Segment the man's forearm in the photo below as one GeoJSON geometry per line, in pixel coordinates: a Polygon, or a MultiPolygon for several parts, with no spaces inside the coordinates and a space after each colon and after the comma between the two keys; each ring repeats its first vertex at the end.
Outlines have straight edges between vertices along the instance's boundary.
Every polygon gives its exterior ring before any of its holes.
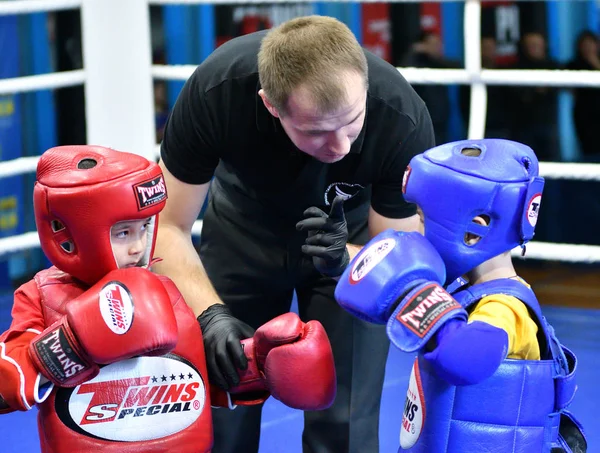
{"type": "Polygon", "coordinates": [[[156,244],[155,256],[162,260],[152,265],[152,270],[159,274],[168,276],[175,284],[183,296],[187,304],[193,311],[195,316],[199,316],[205,309],[216,303],[223,303],[217,294],[209,279],[198,255],[191,241],[191,237],[175,227],[164,226],[159,228],[159,239],[156,244]]]}

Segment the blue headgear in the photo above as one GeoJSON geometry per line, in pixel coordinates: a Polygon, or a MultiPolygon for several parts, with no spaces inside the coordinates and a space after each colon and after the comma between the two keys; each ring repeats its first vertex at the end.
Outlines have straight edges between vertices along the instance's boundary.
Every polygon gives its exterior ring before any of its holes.
{"type": "Polygon", "coordinates": [[[403,191],[406,200],[419,205],[423,213],[426,237],[441,255],[446,265],[448,283],[491,258],[525,243],[532,239],[538,215],[544,183],[544,179],[538,176],[538,161],[532,149],[525,145],[512,141],[497,139],[459,141],[438,146],[412,158],[404,176],[403,191]],[[485,215],[491,220],[488,226],[476,224],[472,220],[479,215],[485,215]],[[469,245],[465,242],[466,232],[482,237],[476,244],[469,245]],[[472,147],[481,151],[478,156],[463,155],[462,150],[472,147]]]}

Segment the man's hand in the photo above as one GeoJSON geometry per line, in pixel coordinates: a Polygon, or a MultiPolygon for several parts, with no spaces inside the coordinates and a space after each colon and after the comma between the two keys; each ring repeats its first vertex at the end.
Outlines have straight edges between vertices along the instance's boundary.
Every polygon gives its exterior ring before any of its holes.
{"type": "Polygon", "coordinates": [[[223,304],[213,304],[197,318],[201,328],[204,342],[207,365],[210,382],[225,390],[239,385],[240,381],[238,370],[246,370],[248,365],[241,341],[254,336],[254,329],[245,323],[233,316],[227,306],[223,304]]]}
{"type": "Polygon", "coordinates": [[[342,274],[349,263],[350,259],[346,245],[348,240],[348,230],[343,208],[343,197],[337,196],[332,203],[329,215],[316,207],[311,207],[304,211],[304,220],[297,223],[296,229],[300,231],[308,231],[308,236],[302,248],[302,252],[312,257],[315,268],[322,274],[331,277],[338,277],[342,274]]]}

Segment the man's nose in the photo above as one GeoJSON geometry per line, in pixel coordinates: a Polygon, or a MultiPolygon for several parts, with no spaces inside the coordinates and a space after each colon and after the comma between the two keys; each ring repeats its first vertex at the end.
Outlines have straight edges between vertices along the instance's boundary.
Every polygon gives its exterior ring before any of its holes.
{"type": "Polygon", "coordinates": [[[329,143],[329,147],[332,152],[339,155],[345,155],[349,153],[351,145],[350,141],[347,135],[340,131],[336,131],[331,134],[329,143]]]}

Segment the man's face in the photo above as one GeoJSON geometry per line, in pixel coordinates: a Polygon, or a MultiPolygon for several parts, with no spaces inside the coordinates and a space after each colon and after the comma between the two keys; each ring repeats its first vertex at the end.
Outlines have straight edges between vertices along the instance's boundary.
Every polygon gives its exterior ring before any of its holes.
{"type": "Polygon", "coordinates": [[[495,39],[491,38],[483,38],[481,41],[481,53],[482,65],[485,67],[489,67],[494,66],[495,62],[496,54],[496,43],[495,39]]]}
{"type": "MultiPolygon", "coordinates": [[[[287,114],[283,116],[266,101],[265,104],[272,115],[279,118],[283,128],[291,140],[298,149],[324,163],[334,163],[345,157],[350,151],[351,145],[358,137],[364,124],[366,109],[366,91],[364,78],[357,73],[352,72],[344,75],[341,80],[346,89],[346,99],[333,112],[325,113],[319,112],[307,89],[301,85],[291,95],[288,104],[287,114]]],[[[265,101],[264,93],[262,93],[263,101],[265,101]]]]}
{"type": "Polygon", "coordinates": [[[439,58],[443,56],[443,45],[441,40],[439,36],[434,34],[431,34],[426,37],[424,43],[427,49],[430,56],[439,58]]]}
{"type": "Polygon", "coordinates": [[[537,33],[529,33],[524,38],[524,45],[525,53],[531,58],[535,60],[543,60],[546,56],[546,48],[545,40],[543,36],[537,33]]]}
{"type": "Polygon", "coordinates": [[[583,56],[588,57],[596,56],[598,53],[598,42],[591,37],[587,37],[581,41],[580,46],[580,51],[583,56]]]}

